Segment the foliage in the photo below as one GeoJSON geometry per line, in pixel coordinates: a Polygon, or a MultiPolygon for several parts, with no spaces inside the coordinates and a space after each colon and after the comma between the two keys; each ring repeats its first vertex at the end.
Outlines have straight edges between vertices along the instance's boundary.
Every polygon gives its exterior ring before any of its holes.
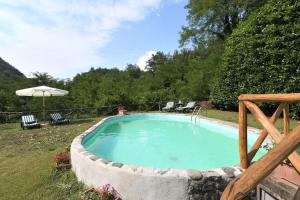
{"type": "Polygon", "coordinates": [[[186,7],[188,10],[187,21],[188,19],[188,26],[183,26],[181,33],[180,43],[182,47],[183,45],[191,43],[196,47],[201,43],[205,42],[205,43],[211,39],[219,39],[224,40],[226,36],[231,34],[234,28],[236,28],[240,21],[245,20],[250,14],[252,12],[256,10],[264,4],[265,0],[253,0],[249,1],[241,0],[190,0],[186,7]]]}
{"type": "Polygon", "coordinates": [[[21,130],[19,123],[0,124],[0,185],[0,199],[10,200],[36,199],[50,200],[54,199],[59,200],[78,200],[81,193],[86,189],[83,184],[78,182],[76,177],[71,170],[67,171],[54,170],[53,155],[62,150],[71,143],[75,136],[85,131],[99,120],[99,118],[83,122],[78,120],[73,120],[71,124],[59,126],[44,126],[40,129],[21,130]]]}
{"type": "Polygon", "coordinates": [[[101,187],[96,189],[96,191],[99,195],[101,199],[106,200],[120,200],[119,193],[109,184],[107,184],[101,187]]]}
{"type": "Polygon", "coordinates": [[[121,200],[119,193],[115,190],[116,189],[109,184],[105,184],[107,185],[103,185],[103,186],[96,189],[92,188],[84,192],[81,196],[81,200],[121,200]]]}
{"type": "Polygon", "coordinates": [[[155,54],[148,60],[148,65],[147,63],[146,69],[151,72],[154,73],[158,70],[159,67],[165,64],[170,56],[166,55],[162,52],[161,53],[160,51],[155,54]]]}
{"type": "MultiPolygon", "coordinates": [[[[282,1],[276,0],[271,0],[238,28],[234,32],[227,41],[222,63],[222,70],[220,79],[214,90],[212,97],[215,104],[220,108],[233,109],[237,109],[237,97],[243,93],[286,93],[299,92],[300,88],[300,26],[300,2],[293,0],[282,1]]],[[[266,109],[270,110],[272,108],[261,105],[266,109]]]]}
{"type": "Polygon", "coordinates": [[[175,51],[173,55],[169,55],[159,52],[152,57],[148,62],[147,71],[142,71],[135,65],[129,64],[124,71],[116,69],[105,69],[101,68],[93,69],[88,72],[76,75],[70,86],[72,99],[74,99],[73,103],[78,106],[93,106],[98,107],[110,105],[124,105],[126,109],[149,109],[154,108],[157,103],[169,100],[192,100],[207,99],[210,92],[210,85],[216,78],[217,66],[223,47],[222,43],[215,43],[208,47],[204,46],[196,51],[187,50],[175,51]]]}
{"type": "MultiPolygon", "coordinates": [[[[40,199],[55,199],[59,200],[59,199],[63,200],[68,199],[72,199],[76,200],[79,199],[80,193],[80,192],[84,190],[86,186],[82,183],[77,181],[77,178],[73,171],[69,170],[70,171],[62,171],[54,169],[53,169],[48,177],[48,192],[47,190],[46,194],[49,192],[53,193],[51,194],[46,197],[47,196],[43,193],[40,199]]],[[[40,193],[37,191],[35,191],[35,193],[40,193]]]]}
{"type": "Polygon", "coordinates": [[[211,32],[216,31],[220,33],[225,32],[223,20],[228,15],[231,29],[237,26],[234,17],[243,19],[253,10],[259,6],[256,0],[244,3],[241,1],[232,0],[228,1],[221,0],[199,1],[191,0],[187,6],[189,13],[188,17],[189,27],[185,27],[186,29],[195,29],[197,35],[185,35],[184,30],[182,34],[182,39],[187,41],[191,37],[203,37],[207,38],[205,43],[197,43],[193,50],[185,49],[177,50],[171,54],[166,54],[162,52],[158,52],[149,60],[145,71],[141,71],[137,65],[132,64],[128,64],[124,70],[99,68],[91,68],[90,71],[76,75],[72,80],[62,80],[56,79],[45,73],[35,72],[32,78],[19,77],[9,81],[0,79],[0,111],[27,111],[41,110],[42,106],[42,102],[41,98],[33,97],[19,97],[15,95],[15,90],[41,85],[45,85],[65,89],[70,91],[70,95],[63,97],[50,97],[46,98],[46,109],[53,109],[93,107],[99,109],[104,106],[116,106],[120,104],[124,105],[127,110],[145,110],[158,109],[158,104],[171,100],[177,101],[208,100],[214,84],[220,75],[219,65],[224,47],[224,43],[222,37],[211,37],[211,32]],[[208,20],[204,23],[203,18],[208,20]],[[239,16],[234,16],[237,12],[239,16]]]}
{"type": "MultiPolygon", "coordinates": [[[[101,119],[97,118],[90,121],[81,122],[73,120],[71,124],[62,126],[44,126],[40,129],[21,130],[19,123],[0,124],[0,185],[0,199],[10,200],[36,199],[50,200],[54,199],[59,200],[78,200],[81,194],[87,190],[82,183],[78,183],[76,177],[72,171],[63,171],[53,170],[53,156],[54,152],[59,152],[66,146],[70,144],[74,137],[83,132],[101,119]]],[[[219,119],[236,123],[238,122],[238,113],[225,111],[213,110],[207,110],[207,116],[213,118],[219,119]]],[[[249,126],[262,128],[252,115],[248,115],[248,122],[249,126]]],[[[283,129],[283,121],[281,118],[276,121],[276,126],[281,132],[283,129]]],[[[291,120],[290,127],[293,128],[298,124],[296,120],[291,120]]]]}
{"type": "MultiPolygon", "coordinates": [[[[295,92],[299,90],[299,8],[299,2],[290,0],[284,2],[277,0],[264,1],[253,0],[249,1],[235,0],[206,0],[202,1],[190,0],[186,7],[188,11],[187,21],[188,25],[182,29],[181,38],[181,45],[192,42],[194,48],[177,50],[169,54],[158,52],[149,60],[144,72],[136,64],[129,64],[122,70],[116,68],[108,69],[100,67],[92,68],[88,71],[77,75],[71,80],[58,80],[46,73],[34,72],[32,78],[26,78],[22,76],[12,76],[8,79],[4,78],[0,69],[0,111],[27,111],[42,110],[42,98],[30,97],[19,97],[15,95],[15,90],[42,85],[46,85],[71,91],[67,97],[52,97],[46,98],[46,109],[82,108],[93,107],[99,111],[104,106],[111,106],[124,105],[127,110],[149,110],[158,109],[158,105],[171,100],[176,101],[181,100],[186,101],[195,100],[200,101],[212,99],[217,108],[228,109],[237,109],[237,96],[241,93],[262,93],[295,92]]],[[[8,71],[6,66],[6,71],[14,72],[13,66],[8,71]]],[[[298,117],[298,112],[293,112],[294,117],[298,117]]],[[[272,107],[262,106],[271,111],[272,107]]],[[[300,107],[293,107],[294,110],[300,110],[300,107]]]]}
{"type": "MultiPolygon", "coordinates": [[[[1,72],[0,75],[0,111],[16,111],[37,110],[41,110],[42,106],[42,99],[38,97],[21,97],[16,95],[14,91],[21,89],[43,85],[65,89],[69,90],[69,81],[59,80],[54,78],[46,73],[41,73],[37,72],[33,74],[32,78],[21,77],[17,77],[10,75],[14,78],[9,79],[1,78],[1,72]]],[[[70,96],[65,97],[47,97],[46,102],[47,108],[66,108],[68,103],[70,102],[70,96]]],[[[9,67],[12,68],[12,66],[9,67]]]]}
{"type": "Polygon", "coordinates": [[[58,164],[65,163],[69,163],[70,161],[70,157],[69,152],[63,151],[58,153],[54,156],[53,160],[54,159],[58,164]]]}
{"type": "Polygon", "coordinates": [[[18,70],[14,67],[5,61],[1,58],[0,59],[0,77],[2,77],[2,78],[7,80],[9,79],[13,79],[17,77],[21,78],[25,78],[24,74],[23,74],[18,70]]]}

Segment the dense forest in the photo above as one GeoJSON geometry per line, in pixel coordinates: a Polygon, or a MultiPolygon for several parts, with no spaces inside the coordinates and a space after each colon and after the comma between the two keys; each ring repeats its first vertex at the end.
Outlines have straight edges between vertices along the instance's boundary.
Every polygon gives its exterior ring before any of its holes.
{"type": "MultiPolygon", "coordinates": [[[[249,1],[239,0],[190,0],[186,6],[188,11],[187,20],[187,25],[183,27],[180,33],[179,49],[171,53],[158,52],[149,60],[145,71],[141,71],[137,64],[128,64],[124,70],[101,68],[92,68],[87,72],[78,74],[71,80],[58,80],[45,73],[34,72],[32,78],[27,78],[14,68],[2,67],[3,59],[0,60],[0,111],[37,110],[41,108],[41,102],[40,98],[24,97],[15,96],[15,90],[33,86],[46,85],[65,89],[70,91],[70,95],[63,97],[51,97],[47,99],[47,107],[51,109],[87,107],[99,108],[103,106],[123,104],[130,109],[149,109],[161,102],[172,100],[177,101],[200,100],[211,100],[218,109],[237,110],[237,96],[242,93],[262,93],[299,92],[300,88],[300,0],[253,0],[249,1]]],[[[295,106],[294,115],[299,110],[295,106]]],[[[264,108],[271,110],[273,106],[264,108]]]]}

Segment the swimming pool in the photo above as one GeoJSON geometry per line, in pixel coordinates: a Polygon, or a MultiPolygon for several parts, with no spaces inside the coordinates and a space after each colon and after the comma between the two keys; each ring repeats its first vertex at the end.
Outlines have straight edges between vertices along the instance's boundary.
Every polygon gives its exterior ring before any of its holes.
{"type": "MultiPolygon", "coordinates": [[[[71,160],[72,168],[78,179],[88,185],[96,188],[110,183],[121,195],[123,200],[151,200],[155,199],[166,200],[187,200],[210,199],[219,199],[227,184],[244,170],[238,166],[239,161],[238,144],[238,130],[236,124],[201,117],[196,119],[187,115],[167,114],[136,114],[124,116],[113,116],[105,118],[74,139],[71,145],[71,160]]],[[[248,135],[249,146],[256,140],[258,129],[248,128],[248,135]]],[[[261,156],[264,152],[261,150],[257,156],[261,156]]]]}
{"type": "MultiPolygon", "coordinates": [[[[115,117],[106,121],[94,130],[92,135],[83,140],[83,147],[95,155],[114,162],[147,167],[154,167],[164,169],[168,168],[189,169],[199,169],[203,170],[231,166],[239,163],[238,140],[237,128],[226,126],[203,119],[193,119],[189,116],[162,114],[138,114],[132,115],[115,117]]],[[[249,135],[249,147],[254,141],[256,135],[249,135]]],[[[264,152],[260,151],[257,156],[258,157],[264,152]]]]}

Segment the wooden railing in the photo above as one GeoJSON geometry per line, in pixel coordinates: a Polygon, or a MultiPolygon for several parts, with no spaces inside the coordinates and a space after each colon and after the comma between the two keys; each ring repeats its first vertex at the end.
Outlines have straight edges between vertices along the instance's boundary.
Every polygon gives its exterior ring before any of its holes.
{"type": "Polygon", "coordinates": [[[235,200],[244,199],[256,185],[272,172],[284,159],[288,158],[299,173],[300,173],[300,156],[296,151],[296,150],[300,144],[300,124],[293,131],[289,132],[289,103],[300,101],[300,93],[295,93],[293,94],[245,94],[239,96],[239,139],[240,161],[240,166],[246,170],[241,175],[231,182],[229,184],[222,195],[221,200],[235,200]],[[248,153],[247,147],[247,108],[256,119],[264,128],[248,153]],[[275,148],[270,151],[265,155],[253,164],[251,166],[250,164],[258,150],[260,148],[268,134],[269,134],[276,144],[275,148]],[[268,119],[258,106],[253,102],[280,102],[280,104],[270,119],[268,119]],[[281,114],[283,111],[284,125],[284,134],[280,133],[274,124],[281,114]]]}

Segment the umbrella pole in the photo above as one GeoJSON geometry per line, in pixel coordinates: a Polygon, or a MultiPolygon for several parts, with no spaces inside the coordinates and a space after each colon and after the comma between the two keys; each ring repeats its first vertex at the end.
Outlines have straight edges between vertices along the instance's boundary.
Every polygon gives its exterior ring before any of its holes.
{"type": "Polygon", "coordinates": [[[45,122],[45,103],[44,90],[43,93],[43,119],[45,122]]]}

